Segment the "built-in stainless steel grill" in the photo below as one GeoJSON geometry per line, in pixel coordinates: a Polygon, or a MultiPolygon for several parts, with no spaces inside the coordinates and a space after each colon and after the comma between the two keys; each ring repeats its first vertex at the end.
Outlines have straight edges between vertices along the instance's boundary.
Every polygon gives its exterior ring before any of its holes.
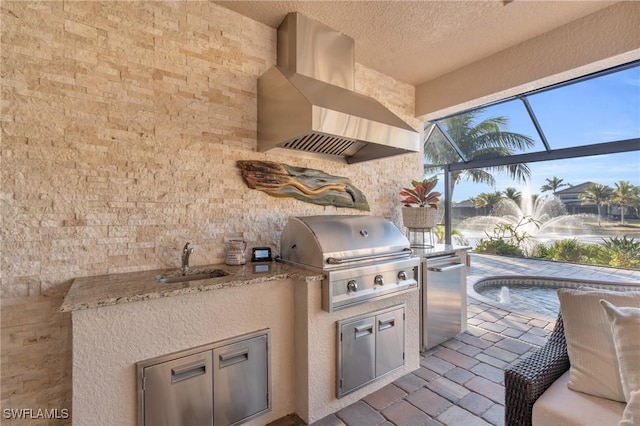
{"type": "Polygon", "coordinates": [[[281,235],[281,260],[301,267],[323,272],[325,276],[322,283],[322,308],[329,312],[366,302],[418,289],[420,259],[412,255],[409,241],[393,223],[381,217],[360,215],[348,216],[327,216],[291,217],[281,235]]]}

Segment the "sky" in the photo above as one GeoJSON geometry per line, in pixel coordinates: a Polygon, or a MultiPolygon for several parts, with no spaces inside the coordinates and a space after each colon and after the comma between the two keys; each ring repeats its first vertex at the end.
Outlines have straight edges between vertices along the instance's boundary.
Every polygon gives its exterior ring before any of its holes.
{"type": "MultiPolygon", "coordinates": [[[[528,186],[531,194],[551,195],[550,191],[543,194],[539,188],[547,183],[546,179],[551,179],[555,176],[567,184],[577,185],[588,181],[607,185],[615,189],[615,183],[620,181],[625,180],[636,186],[640,185],[640,150],[628,153],[612,154],[605,156],[598,156],[546,162],[530,163],[531,179],[528,186]]],[[[516,183],[508,176],[493,174],[496,181],[495,188],[487,185],[468,182],[459,182],[454,189],[453,198],[455,202],[463,201],[484,192],[504,191],[508,187],[515,187],[522,192],[522,184],[516,183]]],[[[440,185],[439,191],[444,188],[440,185]]]]}
{"type": "MultiPolygon", "coordinates": [[[[541,92],[528,97],[529,102],[552,149],[571,147],[640,138],[640,63],[633,67],[564,86],[560,89],[541,92]]],[[[624,180],[634,185],[640,185],[640,150],[631,152],[544,162],[530,163],[531,175],[529,186],[531,194],[541,193],[540,187],[547,183],[546,179],[558,178],[569,184],[576,185],[589,181],[615,187],[614,183],[624,180]]],[[[509,118],[508,127],[502,129],[530,136],[535,140],[535,147],[529,151],[540,151],[545,149],[527,113],[523,103],[519,100],[513,100],[505,103],[488,107],[484,110],[483,117],[505,116],[509,118]]],[[[459,202],[484,192],[504,191],[508,186],[520,189],[521,185],[505,175],[493,173],[496,183],[495,188],[488,185],[462,181],[456,185],[453,195],[453,202],[459,202]]],[[[435,190],[443,190],[442,183],[435,190]]]]}

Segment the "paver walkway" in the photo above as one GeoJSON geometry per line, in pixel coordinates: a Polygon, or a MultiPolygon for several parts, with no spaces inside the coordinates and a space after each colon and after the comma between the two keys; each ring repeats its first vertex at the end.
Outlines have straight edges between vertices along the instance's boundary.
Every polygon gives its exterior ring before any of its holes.
{"type": "MultiPolygon", "coordinates": [[[[391,425],[402,426],[425,425],[467,426],[480,425],[504,425],[504,370],[508,365],[526,357],[544,342],[555,324],[555,319],[539,315],[510,312],[487,302],[468,297],[468,330],[452,339],[423,353],[420,368],[349,406],[314,423],[313,426],[358,426],[391,425]]],[[[640,271],[634,271],[522,259],[515,259],[473,254],[468,272],[468,286],[484,277],[499,275],[529,275],[578,278],[640,284],[640,271]]],[[[271,422],[270,426],[295,426],[305,424],[294,415],[271,422]]]]}

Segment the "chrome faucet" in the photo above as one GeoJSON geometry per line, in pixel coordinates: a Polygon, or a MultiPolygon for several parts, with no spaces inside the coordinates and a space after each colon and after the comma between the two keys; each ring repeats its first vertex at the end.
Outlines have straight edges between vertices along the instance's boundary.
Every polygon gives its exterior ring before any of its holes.
{"type": "Polygon", "coordinates": [[[181,267],[181,271],[184,275],[190,269],[189,264],[189,256],[194,252],[194,248],[191,248],[189,242],[187,242],[184,247],[182,251],[181,263],[182,263],[181,267]]]}

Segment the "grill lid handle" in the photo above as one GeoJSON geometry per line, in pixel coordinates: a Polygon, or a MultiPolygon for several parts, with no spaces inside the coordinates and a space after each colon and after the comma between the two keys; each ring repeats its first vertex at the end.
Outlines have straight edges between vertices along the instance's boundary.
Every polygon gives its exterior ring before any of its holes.
{"type": "Polygon", "coordinates": [[[349,258],[339,258],[331,257],[327,258],[326,262],[333,265],[340,264],[355,262],[360,262],[370,260],[393,258],[405,257],[411,254],[412,250],[409,248],[404,248],[401,252],[389,254],[374,255],[368,256],[353,257],[349,258]]]}

